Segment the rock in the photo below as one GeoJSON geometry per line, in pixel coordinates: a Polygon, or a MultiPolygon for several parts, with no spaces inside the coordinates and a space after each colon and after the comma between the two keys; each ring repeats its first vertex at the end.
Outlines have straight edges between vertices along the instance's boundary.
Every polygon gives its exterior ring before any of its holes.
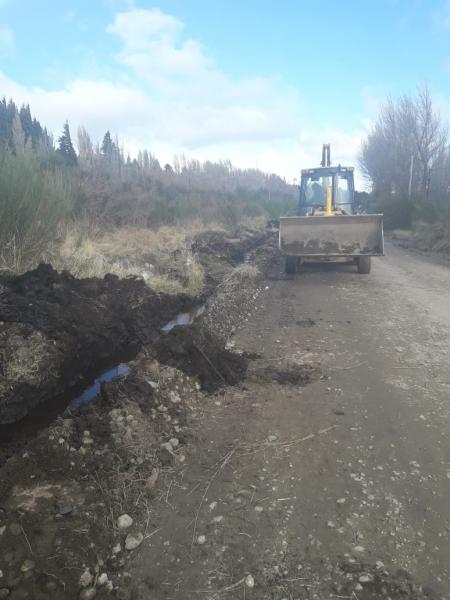
{"type": "Polygon", "coordinates": [[[34,569],[35,565],[34,561],[28,559],[24,561],[24,562],[21,566],[21,571],[24,573],[26,573],[34,569]]]}
{"type": "Polygon", "coordinates": [[[155,486],[159,476],[159,470],[155,468],[153,468],[150,476],[147,480],[145,485],[147,489],[153,489],[155,486]]]}
{"type": "Polygon", "coordinates": [[[73,505],[69,502],[61,502],[63,503],[59,503],[57,507],[58,513],[59,514],[64,516],[70,514],[73,510],[73,505]]]}
{"type": "Polygon", "coordinates": [[[128,534],[125,541],[125,548],[130,551],[136,549],[142,542],[144,538],[143,534],[141,533],[137,533],[139,534],[128,534]]]}
{"type": "Polygon", "coordinates": [[[373,577],[369,574],[362,574],[359,578],[359,582],[362,583],[368,583],[373,581],[373,577]]]}
{"type": "Polygon", "coordinates": [[[248,574],[245,579],[245,583],[246,587],[251,588],[253,588],[255,584],[253,576],[250,574],[248,574]]]}
{"type": "Polygon", "coordinates": [[[81,591],[79,597],[80,600],[92,600],[96,595],[96,590],[94,587],[90,587],[81,591]]]}
{"type": "Polygon", "coordinates": [[[171,443],[172,448],[176,449],[179,445],[179,443],[180,443],[178,438],[171,438],[169,441],[170,445],[171,443]]]}
{"type": "Polygon", "coordinates": [[[3,572],[0,568],[0,578],[3,578],[3,572]]]}
{"type": "Polygon", "coordinates": [[[93,581],[93,576],[87,568],[82,574],[79,579],[79,583],[81,587],[88,588],[88,586],[90,586],[93,581]]]}
{"type": "Polygon", "coordinates": [[[205,544],[206,540],[206,536],[205,535],[201,535],[197,537],[197,544],[201,545],[205,544]]]}
{"type": "Polygon", "coordinates": [[[128,528],[133,524],[133,520],[132,517],[127,514],[122,514],[124,515],[119,516],[117,520],[117,526],[119,530],[123,530],[128,528]]]}
{"type": "Polygon", "coordinates": [[[345,503],[346,501],[346,499],[344,498],[340,498],[336,500],[337,504],[341,505],[345,503]]]}
{"type": "Polygon", "coordinates": [[[277,435],[273,434],[272,434],[268,436],[267,439],[269,442],[273,442],[277,441],[278,437],[277,435]]]}
{"type": "Polygon", "coordinates": [[[122,548],[120,543],[117,543],[112,549],[112,553],[115,555],[121,552],[122,548]]]}
{"type": "Polygon", "coordinates": [[[172,463],[175,456],[173,449],[170,443],[166,441],[166,443],[161,444],[160,449],[161,447],[160,459],[162,464],[164,465],[168,465],[172,463]]]}
{"type": "Polygon", "coordinates": [[[103,586],[107,584],[108,582],[108,577],[106,573],[101,573],[97,580],[97,585],[99,586],[103,586]]]}
{"type": "Polygon", "coordinates": [[[162,450],[165,450],[171,454],[173,454],[173,448],[170,442],[164,442],[166,443],[162,443],[160,447],[161,447],[162,450]]]}
{"type": "Polygon", "coordinates": [[[0,588],[0,600],[3,600],[9,597],[10,593],[9,589],[7,588],[0,588]]]}
{"type": "Polygon", "coordinates": [[[6,525],[4,525],[0,527],[0,535],[1,537],[4,533],[6,529],[6,525]]]}

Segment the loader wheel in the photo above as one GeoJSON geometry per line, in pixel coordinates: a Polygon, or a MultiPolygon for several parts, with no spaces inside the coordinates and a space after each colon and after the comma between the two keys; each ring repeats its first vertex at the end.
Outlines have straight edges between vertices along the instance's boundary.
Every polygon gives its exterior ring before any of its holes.
{"type": "Polygon", "coordinates": [[[358,257],[357,262],[358,273],[363,274],[369,274],[371,270],[371,257],[369,256],[360,256],[362,257],[358,257]]]}
{"type": "Polygon", "coordinates": [[[297,269],[297,257],[289,256],[287,256],[285,262],[285,273],[288,274],[295,274],[297,269]]]}

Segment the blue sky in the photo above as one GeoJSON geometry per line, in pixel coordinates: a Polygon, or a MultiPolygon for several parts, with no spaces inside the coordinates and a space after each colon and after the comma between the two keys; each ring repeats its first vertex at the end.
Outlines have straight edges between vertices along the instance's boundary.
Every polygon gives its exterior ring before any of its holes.
{"type": "Polygon", "coordinates": [[[354,163],[357,149],[382,101],[389,94],[413,93],[418,83],[426,81],[444,118],[450,115],[450,0],[271,1],[267,0],[163,0],[159,2],[110,0],[49,0],[42,2],[27,0],[0,0],[0,95],[11,96],[19,102],[29,102],[36,116],[57,134],[67,117],[75,138],[77,126],[83,123],[97,140],[109,127],[132,153],[145,146],[166,161],[180,151],[197,158],[229,158],[240,166],[257,166],[293,178],[301,168],[317,162],[322,142],[331,141],[334,159],[354,163]]]}

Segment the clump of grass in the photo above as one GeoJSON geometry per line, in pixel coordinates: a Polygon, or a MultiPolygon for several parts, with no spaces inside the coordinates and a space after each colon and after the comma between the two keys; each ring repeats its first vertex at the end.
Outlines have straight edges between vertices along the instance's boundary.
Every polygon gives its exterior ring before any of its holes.
{"type": "Polygon", "coordinates": [[[242,285],[243,282],[248,281],[254,281],[259,278],[261,274],[260,270],[256,266],[244,263],[234,268],[228,276],[224,279],[220,285],[223,288],[227,289],[242,285]]]}

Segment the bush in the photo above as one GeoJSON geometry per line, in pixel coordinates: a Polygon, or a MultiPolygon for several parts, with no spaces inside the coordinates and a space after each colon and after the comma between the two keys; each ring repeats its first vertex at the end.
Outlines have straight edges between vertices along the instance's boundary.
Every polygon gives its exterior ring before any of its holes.
{"type": "Polygon", "coordinates": [[[370,202],[370,212],[378,212],[383,213],[384,217],[383,221],[385,229],[401,229],[410,228],[412,224],[414,213],[414,204],[405,197],[392,195],[388,196],[384,195],[382,196],[374,197],[372,202],[370,202]]]}
{"type": "Polygon", "coordinates": [[[58,169],[45,168],[34,153],[26,152],[15,155],[7,149],[0,149],[0,268],[18,273],[39,262],[50,241],[54,239],[57,226],[61,220],[73,206],[74,200],[73,187],[67,174],[58,169]]]}

